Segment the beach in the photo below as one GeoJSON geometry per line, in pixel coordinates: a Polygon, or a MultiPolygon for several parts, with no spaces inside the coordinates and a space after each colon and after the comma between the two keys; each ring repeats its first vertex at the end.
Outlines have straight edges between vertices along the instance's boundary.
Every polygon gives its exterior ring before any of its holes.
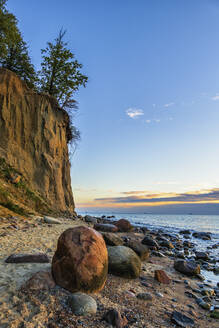
{"type": "MultiPolygon", "coordinates": [[[[79,316],[74,315],[68,307],[65,300],[69,296],[69,292],[57,286],[50,291],[33,293],[28,291],[22,292],[21,287],[33,274],[39,271],[50,271],[52,263],[26,263],[22,264],[12,263],[5,263],[5,258],[14,253],[46,253],[51,261],[56,248],[59,235],[68,228],[83,225],[92,227],[93,223],[87,223],[84,218],[72,220],[61,218],[61,224],[48,224],[44,222],[43,217],[34,217],[25,220],[21,219],[14,220],[10,219],[1,219],[0,239],[1,237],[0,250],[0,327],[20,328],[25,327],[29,328],[36,327],[111,327],[107,322],[101,320],[105,312],[110,309],[116,309],[127,318],[127,327],[176,327],[171,320],[172,311],[178,311],[188,316],[194,320],[195,326],[204,327],[208,326],[214,328],[218,327],[218,320],[210,317],[210,311],[201,308],[189,293],[199,296],[202,288],[214,288],[218,291],[217,287],[192,277],[188,277],[174,269],[174,259],[170,256],[165,255],[161,257],[152,254],[147,261],[142,261],[140,277],[135,279],[127,279],[110,274],[108,274],[106,285],[101,292],[91,295],[97,301],[97,315],[79,316]],[[164,270],[172,282],[167,285],[160,283],[154,279],[154,270],[164,270]],[[150,294],[150,300],[145,301],[136,296],[142,293],[150,294]],[[200,287],[204,282],[207,286],[200,287]]],[[[115,234],[132,240],[141,241],[145,234],[138,228],[131,232],[115,234]]],[[[218,295],[212,298],[212,303],[218,304],[218,295]]]]}

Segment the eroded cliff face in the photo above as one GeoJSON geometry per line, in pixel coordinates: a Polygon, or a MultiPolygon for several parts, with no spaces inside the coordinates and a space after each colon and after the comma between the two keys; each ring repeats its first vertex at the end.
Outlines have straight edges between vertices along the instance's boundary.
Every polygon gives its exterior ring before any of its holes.
{"type": "Polygon", "coordinates": [[[68,118],[65,112],[57,108],[55,101],[52,97],[38,94],[27,88],[26,84],[17,77],[13,72],[0,68],[0,157],[5,159],[8,164],[9,164],[24,176],[31,190],[37,191],[48,204],[53,211],[62,212],[74,212],[74,202],[71,188],[70,171],[70,166],[67,142],[68,134],[68,118]]]}

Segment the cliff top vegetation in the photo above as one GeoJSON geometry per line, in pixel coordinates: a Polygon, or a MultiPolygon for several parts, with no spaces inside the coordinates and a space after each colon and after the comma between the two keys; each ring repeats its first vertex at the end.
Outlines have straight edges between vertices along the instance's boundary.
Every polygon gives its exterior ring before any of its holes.
{"type": "Polygon", "coordinates": [[[54,97],[57,101],[59,109],[66,111],[67,115],[66,119],[69,127],[67,130],[67,140],[74,143],[80,138],[80,133],[73,124],[74,113],[77,108],[77,103],[73,97],[74,93],[79,90],[80,86],[86,86],[88,80],[87,76],[81,73],[83,65],[76,60],[74,54],[68,47],[68,43],[64,41],[66,31],[61,29],[53,42],[48,42],[46,48],[41,49],[42,57],[41,68],[37,72],[31,61],[28,51],[27,43],[23,39],[22,35],[18,28],[18,19],[11,13],[7,11],[6,4],[7,0],[0,0],[0,63],[1,67],[8,69],[14,72],[27,83],[27,86],[40,93],[45,93],[54,97]]]}

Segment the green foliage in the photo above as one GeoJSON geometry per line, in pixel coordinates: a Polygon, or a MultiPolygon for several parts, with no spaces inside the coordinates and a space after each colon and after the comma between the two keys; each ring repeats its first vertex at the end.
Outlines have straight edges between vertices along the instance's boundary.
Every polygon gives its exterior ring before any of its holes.
{"type": "Polygon", "coordinates": [[[1,66],[10,70],[14,72],[22,78],[26,82],[29,87],[33,87],[36,80],[36,76],[35,71],[28,54],[28,50],[26,42],[23,39],[19,30],[17,26],[17,21],[16,17],[12,14],[8,12],[5,6],[7,0],[0,0],[0,62],[1,66]]]}
{"type": "Polygon", "coordinates": [[[78,61],[74,59],[74,55],[67,47],[67,43],[63,39],[66,32],[61,30],[57,38],[52,42],[48,42],[46,48],[41,50],[43,60],[41,64],[41,69],[39,72],[40,79],[39,80],[39,87],[42,92],[46,92],[55,97],[58,101],[61,108],[66,109],[75,108],[76,103],[72,96],[79,88],[82,84],[85,88],[88,78],[80,72],[82,65],[78,61]]]}

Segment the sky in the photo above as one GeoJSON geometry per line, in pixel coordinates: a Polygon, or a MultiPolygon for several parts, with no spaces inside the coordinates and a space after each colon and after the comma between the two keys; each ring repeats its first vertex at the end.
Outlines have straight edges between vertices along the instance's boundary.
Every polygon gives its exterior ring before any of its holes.
{"type": "Polygon", "coordinates": [[[71,160],[71,171],[72,185],[77,211],[118,211],[161,213],[188,213],[219,214],[219,130],[218,126],[219,118],[219,1],[215,0],[86,0],[81,1],[69,0],[58,1],[50,0],[31,1],[27,0],[8,0],[8,9],[17,16],[24,39],[28,42],[32,60],[36,68],[40,68],[41,56],[40,49],[45,47],[47,41],[52,41],[62,27],[67,30],[66,39],[79,62],[83,64],[83,73],[89,77],[87,87],[79,90],[75,97],[79,104],[79,110],[75,118],[75,124],[81,132],[81,140],[71,160]]]}

